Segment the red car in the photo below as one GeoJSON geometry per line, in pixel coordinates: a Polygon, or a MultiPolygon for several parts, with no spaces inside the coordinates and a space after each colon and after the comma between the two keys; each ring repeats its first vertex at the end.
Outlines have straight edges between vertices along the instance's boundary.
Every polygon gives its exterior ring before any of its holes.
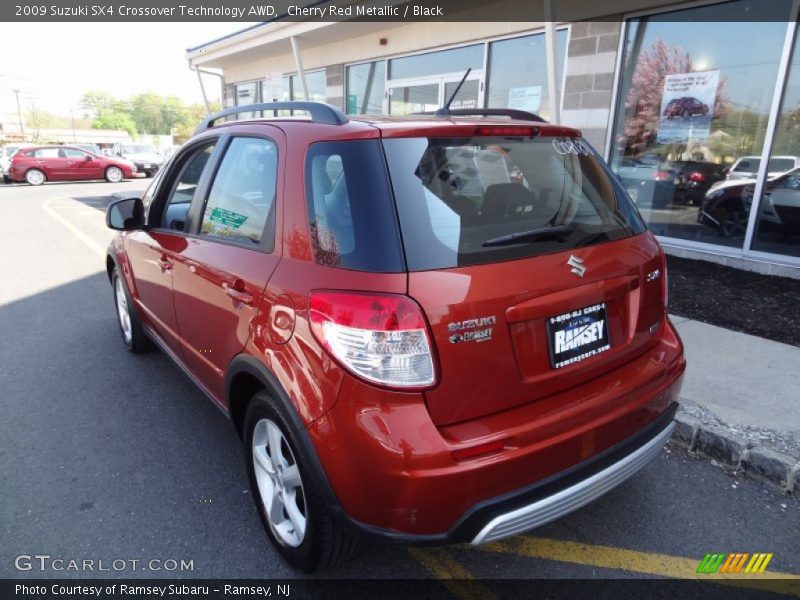
{"type": "Polygon", "coordinates": [[[26,181],[32,185],[40,185],[48,181],[104,180],[114,183],[136,176],[136,168],[133,164],[123,160],[101,157],[73,146],[36,146],[20,150],[12,157],[8,174],[10,179],[17,182],[26,181]]]}
{"type": "Polygon", "coordinates": [[[709,111],[709,106],[696,98],[692,97],[680,97],[672,100],[668,103],[664,111],[663,116],[667,118],[681,117],[686,118],[699,114],[705,116],[709,111]]]}
{"type": "Polygon", "coordinates": [[[667,316],[665,256],[614,176],[577,130],[550,124],[518,111],[458,111],[476,116],[348,117],[327,104],[285,102],[232,108],[210,116],[156,176],[143,198],[124,199],[109,206],[107,224],[120,232],[110,246],[106,263],[123,341],[133,353],[155,344],[174,360],[232,422],[243,442],[253,494],[270,540],[292,567],[311,572],[345,560],[363,538],[422,544],[483,543],[526,531],[575,510],[620,483],[658,454],[671,433],[685,363],[682,344],[667,316]],[[306,110],[309,117],[213,123],[240,111],[306,110]]]}

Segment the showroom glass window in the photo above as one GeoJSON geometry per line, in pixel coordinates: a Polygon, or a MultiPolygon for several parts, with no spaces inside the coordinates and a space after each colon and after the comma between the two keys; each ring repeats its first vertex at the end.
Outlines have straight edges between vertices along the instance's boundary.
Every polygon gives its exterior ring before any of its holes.
{"type": "Polygon", "coordinates": [[[383,113],[383,103],[386,75],[386,61],[381,60],[346,67],[347,95],[346,108],[347,114],[369,114],[378,115],[383,113]]]}
{"type": "MultiPolygon", "coordinates": [[[[326,102],[326,74],[325,70],[319,70],[315,71],[310,71],[305,73],[306,81],[308,89],[308,100],[318,102],[326,102]]],[[[302,85],[299,75],[291,75],[291,88],[292,100],[299,101],[304,100],[302,85]]]]}
{"type": "MultiPolygon", "coordinates": [[[[550,118],[549,95],[547,80],[547,63],[544,32],[538,34],[493,42],[489,45],[489,69],[487,106],[491,108],[512,108],[538,113],[546,119],[550,118]]],[[[566,54],[568,29],[559,29],[556,34],[556,64],[557,72],[556,81],[561,82],[566,54]]]]}
{"type": "Polygon", "coordinates": [[[748,179],[753,173],[741,167],[742,160],[750,164],[763,153],[767,125],[792,1],[778,0],[767,3],[756,0],[738,0],[637,18],[627,22],[610,163],[654,233],[663,236],[737,247],[743,246],[744,230],[727,219],[731,212],[718,207],[726,202],[705,200],[727,179],[748,179]],[[752,21],[750,17],[758,13],[760,21],[752,21]]]}
{"type": "MultiPolygon", "coordinates": [[[[236,84],[235,89],[235,96],[236,106],[242,106],[255,103],[257,102],[257,82],[248,82],[244,83],[236,84]]],[[[239,113],[238,119],[252,119],[255,115],[251,112],[239,113]]]]}
{"type": "MultiPolygon", "coordinates": [[[[768,165],[768,176],[759,208],[752,246],[754,250],[800,257],[800,168],[800,125],[800,40],[796,37],[793,45],[791,59],[777,120],[774,138],[768,165]]],[[[752,193],[749,189],[744,192],[744,201],[741,208],[749,209],[755,204],[751,202],[752,193]]]]}

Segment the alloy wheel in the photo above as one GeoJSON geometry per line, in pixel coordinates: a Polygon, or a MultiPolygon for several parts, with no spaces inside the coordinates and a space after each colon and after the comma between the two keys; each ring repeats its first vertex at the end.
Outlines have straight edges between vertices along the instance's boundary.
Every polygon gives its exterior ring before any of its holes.
{"type": "Polygon", "coordinates": [[[115,294],[118,317],[125,342],[129,345],[132,343],[132,331],[130,314],[126,296],[121,279],[117,277],[115,285],[115,294]]]}
{"type": "Polygon", "coordinates": [[[305,539],[307,524],[307,506],[299,467],[287,440],[276,423],[269,419],[264,418],[257,422],[253,431],[252,442],[252,452],[255,475],[258,489],[271,530],[279,541],[291,547],[299,547],[305,539]]]}

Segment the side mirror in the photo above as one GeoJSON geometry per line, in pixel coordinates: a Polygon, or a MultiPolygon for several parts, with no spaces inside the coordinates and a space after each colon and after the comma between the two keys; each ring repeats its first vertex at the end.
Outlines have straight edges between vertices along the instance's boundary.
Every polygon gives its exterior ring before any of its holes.
{"type": "Polygon", "coordinates": [[[86,155],[84,160],[86,161],[90,161],[94,159],[93,158],[91,155],[86,155]]]}
{"type": "Polygon", "coordinates": [[[111,229],[122,231],[128,231],[140,229],[144,228],[144,207],[141,199],[137,197],[133,197],[115,201],[108,206],[106,217],[106,225],[111,229]]]}

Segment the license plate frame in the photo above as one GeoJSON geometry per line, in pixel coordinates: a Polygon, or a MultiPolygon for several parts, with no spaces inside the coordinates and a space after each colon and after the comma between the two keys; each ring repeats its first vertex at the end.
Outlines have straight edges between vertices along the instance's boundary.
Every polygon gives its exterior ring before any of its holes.
{"type": "Polygon", "coordinates": [[[551,369],[560,369],[583,361],[611,349],[611,340],[608,332],[607,309],[605,301],[557,315],[552,316],[547,319],[547,334],[551,369]]]}

